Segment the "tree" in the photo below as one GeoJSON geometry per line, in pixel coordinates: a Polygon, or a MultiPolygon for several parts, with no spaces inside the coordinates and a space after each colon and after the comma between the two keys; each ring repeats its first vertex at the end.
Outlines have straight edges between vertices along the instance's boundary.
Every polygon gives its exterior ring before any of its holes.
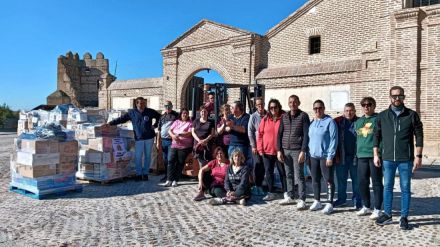
{"type": "Polygon", "coordinates": [[[10,118],[18,119],[18,112],[12,111],[9,106],[5,103],[2,105],[0,105],[0,126],[3,126],[5,119],[10,118]]]}

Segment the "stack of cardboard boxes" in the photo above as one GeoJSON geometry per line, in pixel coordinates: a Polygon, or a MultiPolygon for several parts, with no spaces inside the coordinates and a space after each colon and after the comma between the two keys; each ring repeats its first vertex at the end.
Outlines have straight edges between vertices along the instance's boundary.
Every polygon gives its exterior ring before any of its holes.
{"type": "Polygon", "coordinates": [[[12,188],[21,189],[38,195],[49,194],[61,191],[74,190],[78,188],[75,178],[76,165],[78,161],[78,142],[75,140],[62,142],[55,140],[35,139],[37,140],[19,139],[15,139],[14,151],[11,157],[11,175],[12,179],[11,184],[12,188]]]}
{"type": "Polygon", "coordinates": [[[117,127],[113,126],[105,127],[101,125],[87,125],[83,124],[76,132],[77,134],[76,138],[81,142],[81,148],[79,152],[79,159],[77,177],[83,179],[103,182],[123,178],[131,174],[130,164],[133,156],[128,149],[127,139],[118,137],[117,127]]]}

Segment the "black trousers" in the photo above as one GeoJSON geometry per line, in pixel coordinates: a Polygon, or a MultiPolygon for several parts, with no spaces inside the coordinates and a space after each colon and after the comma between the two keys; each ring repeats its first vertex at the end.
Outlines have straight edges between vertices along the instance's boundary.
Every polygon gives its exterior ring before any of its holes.
{"type": "Polygon", "coordinates": [[[255,185],[261,187],[264,179],[265,173],[265,167],[264,165],[262,156],[258,154],[254,154],[253,157],[254,165],[254,169],[255,185]]]}
{"type": "Polygon", "coordinates": [[[334,165],[330,167],[326,167],[326,159],[319,159],[311,157],[310,160],[310,168],[312,179],[314,199],[320,201],[321,185],[321,178],[323,177],[327,185],[329,198],[328,199],[331,204],[334,198],[335,189],[334,176],[334,165]]]}
{"type": "Polygon", "coordinates": [[[180,178],[182,173],[183,168],[185,164],[185,161],[187,157],[192,151],[192,147],[184,149],[171,148],[170,151],[168,164],[167,175],[167,180],[170,181],[179,181],[180,178]]]}
{"type": "Polygon", "coordinates": [[[275,155],[268,155],[264,154],[262,158],[263,158],[264,167],[265,169],[266,181],[268,188],[268,192],[273,193],[274,191],[274,171],[275,165],[276,165],[278,172],[279,172],[282,186],[283,193],[287,191],[286,180],[286,176],[283,164],[282,164],[277,160],[277,156],[275,155]]]}
{"type": "Polygon", "coordinates": [[[358,171],[359,189],[363,205],[368,208],[372,207],[371,206],[370,195],[369,183],[370,185],[370,178],[371,176],[374,198],[374,205],[375,209],[381,209],[383,201],[383,194],[384,188],[382,180],[383,176],[382,168],[374,165],[374,158],[358,158],[358,171]]]}
{"type": "Polygon", "coordinates": [[[211,172],[207,172],[203,174],[203,180],[202,182],[204,191],[208,192],[211,196],[215,197],[222,198],[226,196],[226,191],[224,187],[222,186],[215,186],[211,187],[212,181],[213,183],[213,178],[211,174],[211,172]]]}

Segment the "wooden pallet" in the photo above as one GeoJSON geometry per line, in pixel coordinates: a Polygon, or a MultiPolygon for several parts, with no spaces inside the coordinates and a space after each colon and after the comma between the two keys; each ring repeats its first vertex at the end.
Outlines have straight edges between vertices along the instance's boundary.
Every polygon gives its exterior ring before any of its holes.
{"type": "Polygon", "coordinates": [[[129,178],[128,177],[124,177],[111,179],[106,180],[95,178],[79,175],[77,174],[76,176],[77,180],[84,181],[86,181],[90,183],[97,183],[103,185],[108,185],[112,183],[123,182],[125,178],[129,178]]]}
{"type": "Polygon", "coordinates": [[[26,186],[23,186],[19,184],[11,183],[9,187],[9,191],[12,192],[26,196],[31,198],[40,200],[63,196],[71,192],[82,192],[83,187],[79,184],[77,184],[69,186],[50,189],[40,190],[34,190],[30,191],[26,186]]]}

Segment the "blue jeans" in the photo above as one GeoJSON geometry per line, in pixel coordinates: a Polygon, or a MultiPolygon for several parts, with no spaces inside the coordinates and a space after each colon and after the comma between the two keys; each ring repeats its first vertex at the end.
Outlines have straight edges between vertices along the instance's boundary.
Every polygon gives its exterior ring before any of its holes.
{"type": "Polygon", "coordinates": [[[154,140],[152,137],[152,139],[144,140],[139,140],[135,142],[135,156],[136,174],[139,175],[148,175],[150,166],[152,149],[152,148],[154,140]],[[142,167],[142,157],[144,157],[144,164],[142,167]]]}
{"type": "Polygon", "coordinates": [[[231,160],[231,156],[232,152],[236,149],[239,149],[244,154],[245,158],[245,162],[248,167],[253,169],[253,163],[252,150],[250,146],[234,145],[230,145],[228,149],[228,156],[231,160]]]}
{"type": "Polygon", "coordinates": [[[161,139],[161,145],[162,149],[163,161],[165,169],[165,174],[167,174],[167,168],[169,164],[168,163],[170,159],[170,153],[172,141],[172,139],[161,139]]]}
{"type": "Polygon", "coordinates": [[[401,196],[401,217],[408,217],[411,197],[411,182],[413,163],[412,161],[396,162],[384,160],[383,163],[384,185],[384,199],[383,204],[385,213],[390,216],[392,215],[393,189],[394,185],[396,170],[397,168],[399,171],[400,180],[401,196]]]}
{"type": "Polygon", "coordinates": [[[359,183],[357,173],[357,165],[353,162],[354,156],[346,156],[345,159],[345,164],[335,164],[337,180],[337,189],[338,197],[337,201],[343,202],[345,203],[347,199],[347,186],[348,175],[349,173],[352,181],[352,193],[353,191],[352,201],[356,203],[353,205],[361,207],[361,199],[359,189],[359,183]]]}

